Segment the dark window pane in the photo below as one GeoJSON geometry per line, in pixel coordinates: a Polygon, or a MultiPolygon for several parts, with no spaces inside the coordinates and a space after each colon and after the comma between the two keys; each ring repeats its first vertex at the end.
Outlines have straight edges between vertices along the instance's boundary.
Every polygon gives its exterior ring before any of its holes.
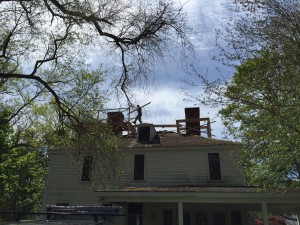
{"type": "Polygon", "coordinates": [[[213,216],[213,225],[225,225],[225,214],[223,213],[213,213],[212,218],[213,216]]]}
{"type": "Polygon", "coordinates": [[[183,215],[183,224],[186,225],[190,225],[191,224],[190,219],[190,213],[188,212],[184,212],[183,215]]]}
{"type": "Polygon", "coordinates": [[[195,221],[196,223],[194,224],[199,225],[205,225],[209,224],[207,222],[207,214],[202,212],[197,212],[195,215],[195,221]]]}
{"type": "Polygon", "coordinates": [[[143,204],[141,203],[130,203],[128,206],[128,210],[127,225],[142,225],[142,220],[143,208],[143,204]]]}
{"type": "Polygon", "coordinates": [[[135,155],[134,166],[134,180],[144,180],[144,155],[135,155]]]}
{"type": "Polygon", "coordinates": [[[231,224],[234,225],[242,225],[242,221],[241,212],[239,211],[235,211],[231,212],[231,224]]]}
{"type": "Polygon", "coordinates": [[[143,142],[149,142],[150,140],[150,127],[147,126],[147,127],[140,126],[138,129],[138,141],[143,142]]]}
{"type": "Polygon", "coordinates": [[[172,210],[164,210],[163,213],[163,225],[173,225],[173,214],[172,210]]]}
{"type": "Polygon", "coordinates": [[[142,216],[138,215],[128,215],[127,224],[128,225],[142,225],[142,216]]]}
{"type": "Polygon", "coordinates": [[[128,207],[128,214],[135,214],[142,215],[143,211],[143,204],[141,203],[130,203],[128,207]]]}
{"type": "Polygon", "coordinates": [[[93,158],[92,156],[85,156],[84,159],[83,163],[82,176],[82,181],[90,181],[91,179],[92,172],[93,158]]]}
{"type": "Polygon", "coordinates": [[[220,162],[219,153],[208,153],[209,167],[210,180],[221,180],[221,173],[220,162]]]}

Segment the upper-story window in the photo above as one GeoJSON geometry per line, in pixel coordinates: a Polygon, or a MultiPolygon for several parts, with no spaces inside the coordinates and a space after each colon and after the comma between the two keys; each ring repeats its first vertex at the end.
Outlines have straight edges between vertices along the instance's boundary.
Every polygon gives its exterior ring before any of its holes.
{"type": "Polygon", "coordinates": [[[220,158],[219,153],[208,153],[208,157],[209,171],[209,179],[212,180],[220,180],[222,179],[221,174],[220,158]]]}
{"type": "Polygon", "coordinates": [[[144,163],[145,159],[144,154],[137,154],[136,156],[135,154],[134,163],[134,180],[144,180],[144,163]]]}
{"type": "Polygon", "coordinates": [[[82,176],[81,180],[84,181],[91,181],[92,174],[93,158],[92,156],[84,156],[82,172],[82,176]]]}

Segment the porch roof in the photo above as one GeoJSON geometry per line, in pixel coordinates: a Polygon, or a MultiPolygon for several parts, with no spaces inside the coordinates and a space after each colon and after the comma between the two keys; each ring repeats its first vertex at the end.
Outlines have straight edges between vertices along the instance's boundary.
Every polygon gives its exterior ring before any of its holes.
{"type": "Polygon", "coordinates": [[[292,191],[283,193],[281,192],[267,192],[255,187],[206,187],[200,186],[202,187],[128,187],[117,190],[97,190],[96,192],[98,197],[108,202],[169,202],[204,203],[240,203],[245,204],[260,203],[264,202],[270,204],[282,204],[300,210],[300,191],[292,191]]]}
{"type": "MultiPolygon", "coordinates": [[[[121,189],[115,190],[112,192],[179,192],[183,193],[187,192],[204,193],[254,193],[261,192],[261,188],[242,186],[227,187],[207,186],[162,186],[160,187],[125,187],[121,189]]],[[[104,191],[101,192],[105,192],[105,189],[104,191]]]]}

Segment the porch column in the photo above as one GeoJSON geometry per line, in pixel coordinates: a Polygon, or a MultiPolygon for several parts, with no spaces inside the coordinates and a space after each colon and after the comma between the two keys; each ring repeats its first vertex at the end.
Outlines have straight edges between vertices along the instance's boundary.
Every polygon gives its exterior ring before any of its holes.
{"type": "Polygon", "coordinates": [[[268,214],[267,205],[264,201],[262,204],[262,208],[263,218],[264,225],[269,225],[269,219],[268,214]]]}
{"type": "Polygon", "coordinates": [[[182,202],[178,202],[178,225],[183,225],[183,203],[182,202]]]}

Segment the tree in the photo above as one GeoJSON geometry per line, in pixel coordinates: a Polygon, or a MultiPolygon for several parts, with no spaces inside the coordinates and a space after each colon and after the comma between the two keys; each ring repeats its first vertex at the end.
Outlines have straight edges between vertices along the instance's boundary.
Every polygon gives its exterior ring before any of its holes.
{"type": "MultiPolygon", "coordinates": [[[[36,95],[39,90],[33,86],[25,80],[18,82],[14,80],[8,80],[2,84],[0,91],[5,92],[10,91],[10,97],[0,100],[1,108],[5,110],[0,115],[0,178],[1,206],[0,211],[36,211],[39,207],[47,170],[47,155],[50,150],[65,149],[73,157],[74,169],[81,168],[82,158],[86,154],[94,156],[93,180],[95,185],[108,187],[107,180],[111,179],[117,185],[120,172],[121,161],[117,150],[118,146],[117,138],[111,133],[104,120],[96,112],[103,112],[103,105],[108,94],[100,87],[104,80],[102,73],[95,71],[84,70],[83,68],[77,68],[72,71],[76,72],[76,76],[69,79],[67,84],[56,85],[56,89],[62,100],[68,104],[73,113],[83,123],[75,124],[67,120],[61,121],[57,118],[58,110],[54,105],[44,103],[54,101],[47,92],[42,91],[36,95]]],[[[69,78],[67,73],[55,74],[45,71],[44,76],[50,76],[57,79],[63,74],[66,78],[69,78]]]]}
{"type": "Polygon", "coordinates": [[[178,40],[184,46],[188,45],[188,39],[185,32],[187,28],[181,6],[177,6],[171,1],[161,1],[148,3],[144,1],[89,0],[85,1],[69,0],[65,1],[55,0],[19,1],[4,0],[0,2],[0,35],[1,39],[0,48],[0,59],[1,67],[0,76],[2,83],[10,79],[16,79],[18,84],[20,80],[30,81],[31,85],[39,88],[33,98],[29,99],[37,98],[41,91],[46,91],[52,95],[59,111],[60,118],[66,117],[73,122],[78,122],[77,116],[73,114],[72,107],[62,100],[56,89],[56,83],[66,83],[77,75],[71,72],[77,67],[77,62],[83,65],[88,53],[94,48],[98,51],[102,51],[103,58],[106,58],[105,53],[114,58],[114,69],[121,73],[116,84],[127,94],[130,85],[136,80],[145,76],[149,66],[154,63],[157,57],[162,57],[166,44],[170,41],[178,40]],[[52,74],[61,74],[65,72],[68,76],[53,77],[52,74]],[[48,76],[44,76],[45,69],[49,71],[48,76]]]}
{"type": "MultiPolygon", "coordinates": [[[[0,128],[1,143],[0,148],[0,194],[1,192],[0,200],[1,202],[0,211],[36,211],[40,208],[44,184],[44,180],[47,170],[47,159],[46,152],[42,149],[37,150],[24,146],[14,146],[14,139],[15,137],[12,126],[7,122],[5,123],[1,123],[0,128]]],[[[1,110],[0,117],[2,121],[7,121],[5,117],[11,116],[8,110],[1,110]]]]}
{"type": "Polygon", "coordinates": [[[204,96],[192,96],[202,103],[222,107],[221,113],[224,123],[233,137],[242,143],[242,163],[246,176],[247,184],[260,186],[269,189],[274,189],[283,191],[292,188],[299,189],[300,167],[299,157],[300,153],[299,145],[300,135],[299,123],[300,73],[300,54],[299,50],[300,44],[300,2],[292,0],[265,0],[237,1],[230,5],[234,12],[231,22],[218,32],[217,44],[220,48],[220,54],[214,58],[235,69],[234,77],[223,77],[211,83],[207,77],[197,73],[202,82],[206,85],[204,96]]]}
{"type": "MultiPolygon", "coordinates": [[[[299,34],[300,30],[299,21],[300,23],[300,5],[299,1],[293,0],[255,0],[251,1],[235,0],[234,4],[230,6],[234,13],[231,21],[220,30],[217,31],[217,44],[221,51],[220,55],[214,57],[227,65],[239,65],[250,58],[255,56],[259,56],[261,51],[267,52],[272,51],[279,53],[286,47],[299,48],[300,44],[299,34]]],[[[299,52],[295,50],[291,52],[290,56],[294,59],[298,60],[299,52]]]]}
{"type": "Polygon", "coordinates": [[[0,182],[1,186],[1,203],[0,211],[15,211],[36,212],[40,209],[41,205],[42,196],[44,188],[45,177],[47,172],[47,158],[44,151],[42,150],[31,149],[23,147],[11,149],[5,154],[1,154],[1,160],[0,164],[1,176],[0,182]]]}
{"type": "Polygon", "coordinates": [[[244,147],[242,161],[249,183],[262,186],[266,188],[276,188],[285,190],[289,188],[299,188],[300,168],[299,156],[300,152],[299,146],[300,136],[299,122],[300,74],[300,54],[299,50],[300,42],[300,5],[299,1],[287,0],[272,0],[262,1],[258,0],[246,3],[242,5],[243,14],[242,18],[236,21],[230,31],[228,26],[226,31],[227,35],[220,35],[231,48],[224,52],[224,60],[231,63],[240,62],[232,79],[225,92],[226,106],[221,112],[225,123],[235,137],[242,141],[244,147]]]}
{"type": "Polygon", "coordinates": [[[300,69],[298,64],[291,64],[288,58],[287,59],[283,53],[282,57],[271,53],[262,53],[260,57],[250,59],[241,65],[237,67],[231,83],[227,88],[225,95],[229,101],[226,107],[219,111],[222,115],[225,125],[229,128],[232,134],[243,143],[242,163],[247,178],[248,184],[257,185],[267,188],[285,189],[288,188],[299,188],[300,172],[300,152],[299,148],[300,138],[300,69]]]}

